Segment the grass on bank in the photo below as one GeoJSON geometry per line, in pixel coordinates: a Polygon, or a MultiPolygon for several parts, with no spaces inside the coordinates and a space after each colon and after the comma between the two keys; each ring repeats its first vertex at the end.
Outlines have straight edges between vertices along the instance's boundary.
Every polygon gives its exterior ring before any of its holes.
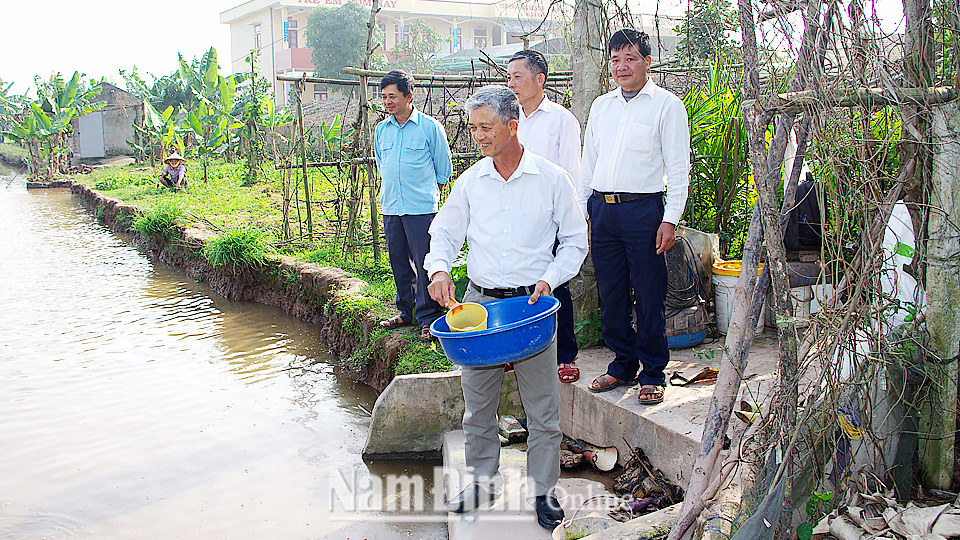
{"type": "Polygon", "coordinates": [[[8,164],[20,166],[26,166],[29,155],[28,150],[18,145],[5,142],[0,143],[0,161],[8,164]]]}
{"type": "MultiPolygon", "coordinates": [[[[352,261],[345,259],[336,241],[338,222],[337,208],[344,194],[348,169],[309,170],[315,236],[310,239],[300,236],[300,230],[306,231],[306,209],[301,199],[299,214],[293,205],[290,212],[290,228],[295,238],[287,241],[278,241],[282,236],[282,171],[274,169],[271,162],[263,162],[260,180],[252,186],[243,186],[243,164],[211,161],[208,171],[209,182],[204,183],[199,163],[188,162],[188,187],[182,191],[174,192],[160,185],[157,179],[163,166],[115,166],[98,169],[87,175],[73,176],[74,181],[87,185],[101,193],[138,207],[144,212],[132,224],[140,233],[161,236],[170,233],[172,225],[191,226],[199,222],[218,233],[219,239],[209,242],[202,255],[213,265],[234,264],[259,265],[269,253],[278,253],[316,264],[344,269],[349,275],[364,280],[368,285],[357,295],[338,301],[328,308],[345,318],[344,330],[360,336],[362,315],[371,309],[375,317],[389,317],[395,312],[382,303],[395,299],[396,291],[385,248],[381,239],[381,262],[374,264],[369,226],[369,210],[365,207],[358,220],[358,241],[361,245],[352,261]]],[[[416,339],[409,339],[395,369],[397,374],[449,371],[453,366],[436,346],[416,339]]]]}

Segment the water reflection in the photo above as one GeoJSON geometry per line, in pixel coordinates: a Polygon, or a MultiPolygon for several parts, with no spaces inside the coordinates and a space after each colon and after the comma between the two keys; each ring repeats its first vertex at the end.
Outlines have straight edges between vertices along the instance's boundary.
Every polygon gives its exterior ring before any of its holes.
{"type": "Polygon", "coordinates": [[[370,388],[339,378],[313,325],[303,323],[271,307],[222,299],[175,269],[150,261],[126,240],[100,227],[66,190],[25,191],[24,179],[0,177],[0,458],[0,538],[58,538],[79,533],[95,538],[213,538],[341,538],[446,537],[443,523],[387,523],[380,511],[361,515],[362,523],[343,521],[331,511],[330,474],[342,470],[355,470],[360,478],[375,479],[404,469],[397,463],[365,465],[360,459],[375,394],[370,388]]]}

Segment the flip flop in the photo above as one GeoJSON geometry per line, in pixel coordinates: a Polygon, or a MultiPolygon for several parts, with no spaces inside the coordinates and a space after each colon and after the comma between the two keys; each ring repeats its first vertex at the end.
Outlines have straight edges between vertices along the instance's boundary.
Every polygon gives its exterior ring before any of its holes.
{"type": "Polygon", "coordinates": [[[685,386],[700,382],[716,382],[718,375],[718,369],[710,367],[705,367],[693,377],[689,379],[686,378],[677,371],[672,374],[669,381],[671,385],[678,386],[685,386]],[[680,384],[673,383],[675,379],[683,382],[680,384]]]}
{"type": "Polygon", "coordinates": [[[636,378],[625,380],[618,379],[608,374],[604,374],[594,380],[587,388],[592,392],[597,393],[609,391],[621,386],[631,386],[637,384],[636,378]],[[600,385],[600,379],[603,377],[608,377],[615,382],[605,385],[600,385]]]}
{"type": "Polygon", "coordinates": [[[412,322],[403,320],[401,315],[396,315],[396,316],[380,321],[380,326],[384,328],[390,328],[407,326],[412,324],[412,322]]]}
{"type": "Polygon", "coordinates": [[[572,383],[579,380],[580,372],[577,366],[576,366],[572,362],[568,363],[563,363],[558,365],[558,376],[561,383],[572,383]]]}
{"type": "Polygon", "coordinates": [[[656,385],[643,385],[640,390],[638,398],[640,405],[652,405],[662,403],[664,398],[664,387],[656,385]],[[645,399],[641,396],[654,396],[645,399]]]}

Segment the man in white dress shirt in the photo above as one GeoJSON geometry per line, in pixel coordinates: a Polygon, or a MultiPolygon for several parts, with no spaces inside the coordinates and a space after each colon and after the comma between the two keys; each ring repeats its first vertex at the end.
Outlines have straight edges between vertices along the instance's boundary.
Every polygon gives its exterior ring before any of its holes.
{"type": "MultiPolygon", "coordinates": [[[[519,105],[516,95],[505,86],[487,86],[466,101],[470,131],[485,157],[461,174],[430,227],[431,243],[424,265],[431,280],[428,290],[433,299],[445,306],[456,290],[448,272],[465,239],[469,246],[467,269],[470,281],[463,302],[485,302],[501,298],[530,295],[530,305],[578,273],[587,252],[587,224],[578,206],[571,178],[562,168],[522,147],[517,137],[519,105]]],[[[514,364],[528,427],[527,473],[539,524],[552,531],[565,515],[552,491],[559,477],[559,453],[562,436],[559,425],[559,383],[556,375],[557,349],[555,340],[544,351],[514,364]]],[[[465,406],[464,423],[466,464],[477,479],[446,504],[449,512],[462,513],[490,505],[498,498],[500,445],[497,432],[497,411],[504,372],[502,365],[482,368],[463,367],[461,377],[465,406]]]]}
{"type": "MultiPolygon", "coordinates": [[[[576,181],[579,175],[581,143],[579,122],[573,114],[563,106],[548,100],[544,88],[548,73],[548,62],[541,53],[531,50],[522,50],[513,55],[509,61],[507,71],[508,87],[516,93],[521,106],[520,123],[517,137],[524,148],[562,167],[576,181]]],[[[567,282],[554,289],[553,294],[561,303],[558,318],[557,344],[558,352],[558,377],[561,382],[572,383],[579,379],[579,370],[575,364],[578,352],[574,323],[573,302],[567,282]]]]}
{"type": "Polygon", "coordinates": [[[592,105],[585,133],[578,196],[581,207],[591,219],[591,250],[600,298],[603,341],[615,355],[606,372],[591,383],[589,389],[597,393],[624,385],[640,383],[639,400],[641,404],[662,403],[665,384],[664,370],[669,358],[665,329],[665,303],[667,275],[664,253],[675,243],[675,228],[683,212],[687,198],[690,161],[689,131],[686,110],[681,100],[649,79],[647,71],[652,61],[648,35],[632,29],[624,29],[612,34],[608,45],[612,74],[619,88],[597,98],[592,105]],[[637,314],[635,329],[631,323],[634,307],[637,314]]]}

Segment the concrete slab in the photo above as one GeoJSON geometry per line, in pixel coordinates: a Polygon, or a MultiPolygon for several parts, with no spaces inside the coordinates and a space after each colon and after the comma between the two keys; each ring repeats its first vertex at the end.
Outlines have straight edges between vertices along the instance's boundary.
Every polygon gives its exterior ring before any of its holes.
{"type": "MultiPolygon", "coordinates": [[[[577,364],[581,372],[580,380],[571,384],[561,384],[560,406],[561,428],[566,435],[600,446],[617,446],[621,466],[628,460],[631,446],[643,449],[653,465],[660,469],[671,481],[685,488],[697,454],[709,403],[714,387],[711,383],[700,383],[685,387],[667,386],[664,403],[644,407],[637,402],[639,387],[622,387],[603,393],[591,393],[587,387],[593,379],[606,372],[607,365],[613,358],[613,353],[604,347],[580,350],[577,364]]],[[[752,346],[740,398],[761,402],[773,391],[777,367],[777,343],[775,330],[768,329],[763,335],[756,338],[752,346]]],[[[723,344],[722,338],[714,342],[702,344],[692,348],[671,351],[671,359],[666,371],[668,377],[676,370],[689,379],[706,366],[718,368],[723,344]]]]}
{"type": "MultiPolygon", "coordinates": [[[[501,448],[500,472],[503,479],[503,489],[500,497],[491,508],[464,514],[448,514],[448,532],[450,540],[474,540],[494,538],[522,538],[526,540],[551,540],[551,532],[539,526],[532,503],[526,500],[526,445],[518,444],[501,448]]],[[[609,500],[612,494],[599,482],[582,478],[561,478],[556,489],[557,497],[568,518],[575,514],[581,516],[594,512],[606,515],[609,500]]],[[[445,490],[447,499],[459,493],[469,480],[463,473],[465,466],[464,436],[462,430],[445,434],[443,452],[445,490]]]]}
{"type": "MultiPolygon", "coordinates": [[[[714,388],[712,383],[700,383],[685,387],[667,386],[663,404],[642,407],[637,401],[638,387],[623,387],[602,393],[589,392],[588,385],[594,378],[604,373],[614,354],[605,348],[581,349],[577,363],[581,372],[580,380],[571,384],[561,384],[561,428],[566,435],[600,446],[618,447],[620,466],[628,460],[631,446],[642,448],[653,465],[661,470],[669,480],[685,488],[697,454],[708,407],[714,388]]],[[[534,508],[525,499],[525,448],[522,444],[501,448],[501,473],[504,478],[504,491],[496,504],[489,509],[462,515],[448,514],[448,532],[450,540],[467,540],[498,537],[550,540],[551,534],[537,524],[534,508]]],[[[773,391],[777,373],[777,342],[775,330],[769,329],[754,341],[739,398],[763,403],[773,391]]],[[[606,517],[613,494],[598,481],[569,477],[560,479],[557,488],[558,498],[568,517],[595,514],[606,517]]],[[[668,378],[675,370],[689,379],[706,366],[718,368],[724,340],[720,339],[691,348],[671,351],[671,360],[666,370],[668,378]]],[[[444,436],[443,450],[445,491],[447,499],[458,493],[469,479],[464,477],[465,464],[462,431],[452,431],[444,436]]],[[[639,532],[628,527],[613,528],[597,538],[631,537],[639,532]]],[[[633,526],[662,526],[659,519],[647,524],[641,516],[633,526]]],[[[672,518],[677,509],[673,508],[663,514],[672,518]]]]}

